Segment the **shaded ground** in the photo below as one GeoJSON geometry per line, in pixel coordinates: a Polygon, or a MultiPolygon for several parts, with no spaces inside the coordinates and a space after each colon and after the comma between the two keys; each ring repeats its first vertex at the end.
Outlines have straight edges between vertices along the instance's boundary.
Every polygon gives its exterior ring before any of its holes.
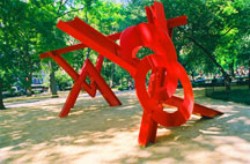
{"type": "Polygon", "coordinates": [[[137,143],[137,138],[142,111],[134,92],[124,92],[118,94],[124,105],[119,107],[109,107],[100,96],[93,100],[84,94],[80,96],[75,107],[67,118],[61,119],[57,117],[60,110],[65,101],[65,94],[55,99],[49,99],[45,97],[42,100],[34,99],[25,102],[21,100],[16,101],[6,100],[6,105],[9,109],[0,112],[0,163],[108,163],[250,163],[250,106],[210,99],[202,96],[203,91],[198,91],[196,103],[198,102],[226,113],[224,115],[210,120],[206,120],[193,116],[191,120],[183,126],[170,129],[160,128],[157,135],[157,143],[146,148],[139,147],[137,143]]]}

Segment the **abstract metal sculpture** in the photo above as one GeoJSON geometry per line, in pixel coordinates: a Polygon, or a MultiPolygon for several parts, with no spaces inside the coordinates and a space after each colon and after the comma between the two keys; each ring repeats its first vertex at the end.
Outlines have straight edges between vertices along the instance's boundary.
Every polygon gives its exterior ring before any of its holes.
{"type": "Polygon", "coordinates": [[[96,91],[98,89],[110,106],[116,106],[122,104],[106,83],[100,74],[104,57],[115,63],[130,73],[134,80],[137,95],[143,109],[143,114],[140,128],[139,139],[139,144],[145,146],[150,143],[154,143],[156,136],[158,124],[167,127],[179,126],[185,123],[190,117],[192,113],[200,115],[204,117],[212,118],[223,113],[195,103],[192,90],[192,86],[185,70],[177,60],[175,48],[171,39],[173,28],[186,24],[187,20],[186,16],[182,16],[166,20],[163,5],[159,2],[155,2],[152,6],[146,7],[146,10],[148,22],[129,27],[122,32],[107,36],[105,36],[78,18],[68,22],[59,21],[57,27],[82,43],[75,45],[41,54],[41,58],[51,57],[60,66],[74,79],[75,83],[59,116],[63,117],[67,116],[71,109],[74,105],[81,89],[85,90],[90,96],[95,97],[96,91]],[[85,61],[79,74],[60,56],[64,53],[85,48],[87,47],[92,49],[100,54],[98,57],[95,67],[88,59],[85,61]],[[137,52],[142,47],[146,47],[152,50],[154,54],[147,56],[142,59],[136,57],[137,52]],[[179,81],[182,85],[184,93],[184,99],[174,96],[179,81]],[[176,112],[171,113],[164,110],[165,105],[173,106],[177,108],[176,112]],[[151,72],[148,87],[146,85],[146,76],[149,71],[151,72]],[[90,84],[85,81],[88,76],[90,80],[90,84]],[[119,45],[114,42],[119,39],[120,41],[119,45]]]}

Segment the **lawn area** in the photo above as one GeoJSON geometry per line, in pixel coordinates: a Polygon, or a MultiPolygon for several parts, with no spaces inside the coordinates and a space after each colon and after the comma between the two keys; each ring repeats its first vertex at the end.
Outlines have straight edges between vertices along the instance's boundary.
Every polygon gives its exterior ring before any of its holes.
{"type": "Polygon", "coordinates": [[[250,105],[250,90],[243,90],[239,89],[237,90],[227,91],[223,91],[213,92],[209,97],[217,99],[219,99],[227,101],[231,101],[239,103],[247,104],[250,105]]]}
{"type": "Polygon", "coordinates": [[[209,97],[216,99],[220,99],[226,101],[233,101],[233,102],[245,104],[250,105],[250,89],[246,86],[239,86],[235,87],[231,87],[233,88],[229,91],[227,91],[223,88],[225,87],[216,88],[212,90],[212,88],[209,88],[206,95],[209,97]]]}

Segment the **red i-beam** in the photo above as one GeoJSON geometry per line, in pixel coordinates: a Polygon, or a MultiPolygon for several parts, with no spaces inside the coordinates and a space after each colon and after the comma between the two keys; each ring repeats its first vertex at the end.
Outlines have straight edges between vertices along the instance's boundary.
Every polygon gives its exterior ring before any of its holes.
{"type": "Polygon", "coordinates": [[[190,117],[192,113],[200,115],[204,117],[212,118],[223,113],[194,103],[194,99],[191,84],[185,70],[178,61],[174,45],[171,39],[173,30],[177,26],[185,25],[187,22],[187,17],[183,16],[166,20],[163,5],[159,2],[156,2],[151,6],[146,7],[148,22],[129,27],[122,32],[107,36],[105,36],[78,18],[77,17],[72,21],[67,22],[59,21],[57,27],[82,43],[42,54],[40,58],[50,57],[70,75],[75,82],[59,117],[66,117],[74,105],[81,89],[85,90],[93,98],[96,94],[96,90],[99,90],[110,106],[122,105],[121,103],[101,76],[101,70],[104,57],[118,65],[130,73],[135,81],[135,85],[137,96],[143,108],[143,112],[139,136],[139,144],[145,146],[150,143],[154,143],[156,136],[158,124],[167,127],[180,126],[185,123],[190,117]],[[73,69],[61,55],[68,52],[87,47],[92,49],[102,55],[99,55],[95,66],[88,59],[84,62],[81,70],[79,74],[73,69]],[[154,54],[147,56],[142,59],[137,58],[136,54],[141,47],[146,47],[152,50],[154,54]],[[174,96],[179,81],[182,85],[184,94],[184,99],[174,96]],[[172,113],[164,110],[165,106],[174,106],[177,110],[172,113]],[[146,79],[148,72],[151,72],[148,80],[146,79]],[[91,83],[85,82],[88,76],[91,83]],[[116,44],[115,40],[120,40],[120,44],[116,44]],[[149,83],[147,88],[146,81],[149,83]]]}

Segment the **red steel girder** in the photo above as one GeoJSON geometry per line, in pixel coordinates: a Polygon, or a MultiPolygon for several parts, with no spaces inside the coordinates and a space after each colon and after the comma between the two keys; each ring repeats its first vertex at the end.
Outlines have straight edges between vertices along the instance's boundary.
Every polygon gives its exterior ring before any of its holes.
{"type": "Polygon", "coordinates": [[[42,54],[40,58],[50,57],[56,61],[75,81],[74,85],[60,114],[60,117],[67,116],[71,108],[73,107],[81,89],[86,90],[90,95],[94,97],[97,89],[99,90],[110,105],[120,105],[121,103],[101,76],[100,73],[103,61],[103,57],[107,58],[129,72],[135,81],[136,92],[143,109],[140,131],[138,140],[141,145],[146,146],[147,144],[155,142],[158,124],[167,127],[180,126],[190,119],[191,114],[197,114],[205,117],[212,118],[223,113],[195,103],[192,90],[192,86],[185,70],[178,61],[174,45],[172,41],[172,32],[175,27],[183,25],[187,23],[187,16],[182,16],[166,20],[163,5],[159,2],[155,2],[152,6],[146,7],[148,23],[141,23],[137,25],[129,27],[122,32],[107,36],[105,36],[78,18],[77,17],[72,21],[67,22],[59,21],[57,27],[81,42],[79,44],[42,54]],[[61,56],[64,53],[79,49],[89,47],[100,54],[95,67],[87,58],[79,75],[61,56]],[[141,59],[136,56],[138,51],[141,47],[146,47],[152,50],[154,53],[141,59]],[[174,94],[177,88],[178,80],[183,88],[184,98],[176,97],[174,94]],[[176,112],[170,113],[163,110],[166,104],[177,108],[176,112]],[[149,87],[146,86],[146,77],[150,70],[149,83],[149,87]],[[90,85],[85,81],[88,76],[90,79],[90,85]],[[120,38],[120,45],[114,42],[120,38]]]}

